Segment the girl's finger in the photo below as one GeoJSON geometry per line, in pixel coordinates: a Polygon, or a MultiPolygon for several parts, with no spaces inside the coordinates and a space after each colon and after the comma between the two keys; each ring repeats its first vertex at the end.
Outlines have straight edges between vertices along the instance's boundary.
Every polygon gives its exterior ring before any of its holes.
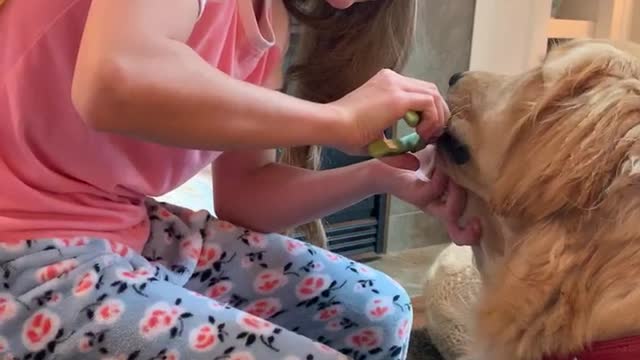
{"type": "Polygon", "coordinates": [[[422,120],[416,129],[418,133],[423,139],[428,140],[439,135],[444,127],[444,121],[440,115],[437,108],[436,98],[433,96],[413,93],[408,95],[408,100],[405,108],[422,112],[422,120]]]}
{"type": "Polygon", "coordinates": [[[407,195],[414,198],[418,195],[418,200],[415,204],[420,208],[428,207],[439,199],[447,189],[449,181],[448,177],[442,172],[437,169],[435,169],[431,175],[429,181],[425,182],[422,181],[416,182],[417,188],[408,190],[415,193],[407,195]]]}
{"type": "Polygon", "coordinates": [[[404,91],[421,93],[433,95],[440,96],[440,92],[435,84],[418,79],[407,77],[405,77],[401,87],[404,91]]]}
{"type": "Polygon", "coordinates": [[[447,231],[451,239],[456,245],[461,246],[468,246],[477,245],[479,242],[481,237],[482,229],[480,220],[477,218],[473,218],[464,226],[459,226],[457,222],[447,222],[447,231]]]}
{"type": "Polygon", "coordinates": [[[420,162],[414,155],[410,154],[403,154],[395,156],[381,158],[380,161],[392,167],[404,170],[413,171],[418,170],[420,166],[420,162]]]}
{"type": "Polygon", "coordinates": [[[467,196],[466,192],[462,188],[452,181],[450,181],[449,184],[445,208],[446,209],[445,216],[449,220],[457,221],[463,214],[466,207],[467,196]]]}

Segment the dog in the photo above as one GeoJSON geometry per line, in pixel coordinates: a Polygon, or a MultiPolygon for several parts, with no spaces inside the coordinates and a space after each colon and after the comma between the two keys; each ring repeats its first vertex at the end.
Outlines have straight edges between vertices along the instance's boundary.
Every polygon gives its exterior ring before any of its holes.
{"type": "Polygon", "coordinates": [[[468,216],[480,216],[483,226],[483,235],[479,245],[472,250],[482,283],[469,325],[468,359],[477,360],[587,360],[598,359],[617,360],[640,359],[640,46],[629,43],[616,43],[603,40],[575,40],[560,45],[550,51],[540,65],[522,74],[509,76],[480,72],[466,72],[452,77],[447,97],[452,114],[445,136],[439,141],[437,164],[470,194],[468,216]]]}

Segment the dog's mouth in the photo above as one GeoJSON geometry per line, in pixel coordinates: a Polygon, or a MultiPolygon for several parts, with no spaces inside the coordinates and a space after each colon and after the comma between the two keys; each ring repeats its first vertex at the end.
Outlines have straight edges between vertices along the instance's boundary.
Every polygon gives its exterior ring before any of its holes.
{"type": "Polygon", "coordinates": [[[463,165],[470,161],[471,156],[468,147],[457,138],[450,130],[446,130],[443,135],[439,137],[436,143],[437,147],[445,153],[454,164],[459,165],[463,165]]]}

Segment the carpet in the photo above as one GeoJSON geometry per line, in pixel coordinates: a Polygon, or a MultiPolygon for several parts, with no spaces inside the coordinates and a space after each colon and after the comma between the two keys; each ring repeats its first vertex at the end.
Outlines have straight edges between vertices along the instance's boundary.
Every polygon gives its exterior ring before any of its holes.
{"type": "Polygon", "coordinates": [[[412,331],[411,338],[407,360],[444,360],[438,351],[432,343],[426,330],[422,329],[417,329],[412,331]]]}

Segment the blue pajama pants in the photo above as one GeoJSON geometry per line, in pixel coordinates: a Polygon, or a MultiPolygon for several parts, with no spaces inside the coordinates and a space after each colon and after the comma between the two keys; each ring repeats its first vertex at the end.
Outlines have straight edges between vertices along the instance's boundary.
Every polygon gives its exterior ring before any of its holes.
{"type": "Polygon", "coordinates": [[[0,359],[31,359],[178,360],[182,359],[249,360],[261,359],[314,360],[354,359],[358,360],[405,359],[412,320],[410,300],[405,291],[388,276],[346,258],[281,235],[256,233],[213,218],[207,212],[193,212],[174,206],[148,201],[152,229],[150,238],[141,254],[110,240],[91,238],[26,240],[17,244],[0,243],[0,359]]]}

